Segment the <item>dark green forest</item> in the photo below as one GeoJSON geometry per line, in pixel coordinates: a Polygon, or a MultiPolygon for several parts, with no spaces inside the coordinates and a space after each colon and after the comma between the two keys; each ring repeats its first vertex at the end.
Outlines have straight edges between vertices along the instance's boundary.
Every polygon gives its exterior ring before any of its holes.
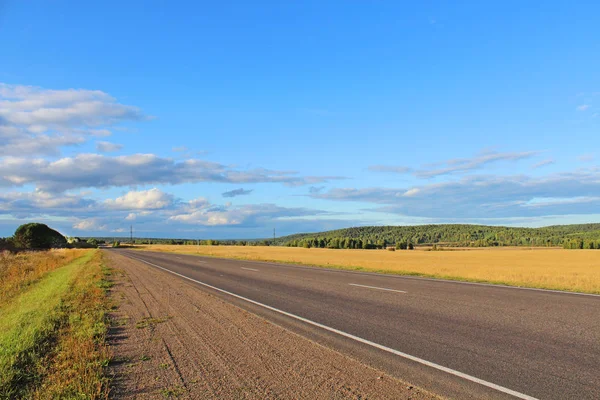
{"type": "Polygon", "coordinates": [[[304,247],[366,249],[378,249],[392,247],[399,249],[409,249],[415,246],[458,247],[528,246],[545,247],[561,246],[565,248],[582,249],[600,249],[600,224],[561,225],[538,228],[528,228],[476,225],[446,224],[443,225],[393,226],[370,226],[349,228],[318,233],[298,234],[282,237],[275,240],[274,244],[293,247],[304,247]]]}

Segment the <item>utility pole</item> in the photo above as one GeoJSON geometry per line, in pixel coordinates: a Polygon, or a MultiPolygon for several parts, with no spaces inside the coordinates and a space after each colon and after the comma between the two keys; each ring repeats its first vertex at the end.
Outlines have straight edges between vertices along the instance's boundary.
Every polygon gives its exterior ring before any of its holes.
{"type": "Polygon", "coordinates": [[[276,235],[276,231],[274,227],[273,232],[273,246],[275,243],[276,235]]]}
{"type": "Polygon", "coordinates": [[[133,246],[133,232],[132,225],[130,225],[130,242],[133,246]]]}

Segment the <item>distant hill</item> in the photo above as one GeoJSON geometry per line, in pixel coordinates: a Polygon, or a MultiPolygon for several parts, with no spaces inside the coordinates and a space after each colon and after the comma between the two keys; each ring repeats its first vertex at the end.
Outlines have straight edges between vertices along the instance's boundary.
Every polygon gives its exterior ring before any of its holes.
{"type": "Polygon", "coordinates": [[[297,234],[281,237],[275,240],[275,245],[306,247],[353,248],[380,248],[401,243],[408,243],[416,245],[470,246],[477,247],[500,246],[562,246],[572,248],[600,248],[600,224],[557,225],[539,228],[530,228],[495,226],[459,224],[439,224],[437,225],[400,226],[373,226],[357,227],[314,233],[297,234]]]}

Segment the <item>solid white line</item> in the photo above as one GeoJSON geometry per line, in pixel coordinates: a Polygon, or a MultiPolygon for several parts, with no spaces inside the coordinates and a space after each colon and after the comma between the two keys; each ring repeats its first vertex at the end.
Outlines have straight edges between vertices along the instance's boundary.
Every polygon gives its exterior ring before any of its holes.
{"type": "Polygon", "coordinates": [[[142,262],[201,285],[217,291],[284,315],[345,337],[373,347],[399,356],[464,379],[513,396],[520,399],[527,400],[539,400],[533,397],[478,378],[443,366],[396,350],[328,326],[276,308],[236,294],[175,272],[163,267],[135,257],[128,256],[142,262]]]}
{"type": "Polygon", "coordinates": [[[241,267],[241,269],[246,270],[252,271],[259,272],[259,270],[251,268],[243,267],[241,267]]]}
{"type": "Polygon", "coordinates": [[[381,290],[386,291],[396,292],[403,293],[408,293],[405,291],[392,289],[376,287],[372,286],[363,285],[350,283],[349,285],[354,286],[366,288],[381,290]]]}

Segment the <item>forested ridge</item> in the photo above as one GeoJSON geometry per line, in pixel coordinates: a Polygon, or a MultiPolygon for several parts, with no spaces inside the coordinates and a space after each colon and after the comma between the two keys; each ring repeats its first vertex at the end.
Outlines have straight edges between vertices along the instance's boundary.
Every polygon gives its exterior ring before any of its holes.
{"type": "Polygon", "coordinates": [[[561,246],[567,248],[600,248],[600,224],[557,225],[539,228],[530,228],[495,226],[456,224],[444,224],[442,225],[393,226],[374,226],[356,227],[317,233],[297,234],[281,237],[275,240],[274,244],[293,247],[348,248],[383,248],[393,246],[400,249],[420,245],[430,245],[456,247],[526,246],[561,246]]]}

